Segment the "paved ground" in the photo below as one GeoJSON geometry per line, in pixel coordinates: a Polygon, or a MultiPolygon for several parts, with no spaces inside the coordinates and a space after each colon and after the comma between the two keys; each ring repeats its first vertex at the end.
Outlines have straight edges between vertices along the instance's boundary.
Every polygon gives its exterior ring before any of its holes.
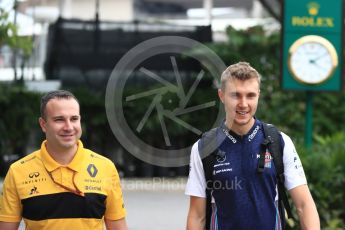
{"type": "Polygon", "coordinates": [[[130,230],[178,230],[185,229],[187,212],[188,210],[189,198],[183,194],[186,181],[184,178],[174,179],[152,178],[154,179],[123,181],[122,186],[123,186],[125,203],[128,214],[127,222],[130,230]]]}
{"type": "Polygon", "coordinates": [[[178,230],[185,229],[186,221],[188,199],[180,192],[165,192],[161,191],[157,192],[152,192],[146,191],[144,192],[128,192],[125,196],[125,201],[127,206],[128,214],[127,222],[130,230],[178,230]]]}
{"type": "MultiPolygon", "coordinates": [[[[122,185],[124,194],[124,198],[127,211],[127,222],[129,230],[180,230],[185,229],[186,219],[188,208],[189,198],[184,195],[185,178],[172,179],[154,178],[152,179],[141,179],[123,180],[122,185]]],[[[19,230],[24,230],[25,228],[24,224],[21,224],[19,230]]]]}

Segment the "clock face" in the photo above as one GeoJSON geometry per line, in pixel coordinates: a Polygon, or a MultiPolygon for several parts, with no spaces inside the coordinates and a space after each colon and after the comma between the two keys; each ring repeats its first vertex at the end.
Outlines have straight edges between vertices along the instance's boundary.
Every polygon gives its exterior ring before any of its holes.
{"type": "Polygon", "coordinates": [[[309,35],[301,38],[295,41],[292,45],[289,50],[289,60],[288,58],[289,69],[292,74],[297,81],[308,84],[319,84],[325,81],[331,77],[334,71],[338,64],[338,58],[337,53],[333,45],[329,41],[322,37],[313,35],[309,35]]]}

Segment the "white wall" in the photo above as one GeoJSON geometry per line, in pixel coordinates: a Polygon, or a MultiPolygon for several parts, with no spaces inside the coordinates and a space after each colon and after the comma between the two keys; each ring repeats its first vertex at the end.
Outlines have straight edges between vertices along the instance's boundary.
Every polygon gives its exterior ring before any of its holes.
{"type": "MultiPolygon", "coordinates": [[[[125,21],[129,21],[133,20],[133,13],[132,0],[99,0],[99,12],[100,20],[125,21]]],[[[96,0],[62,0],[65,1],[65,5],[64,9],[63,16],[67,18],[90,19],[94,19],[96,10],[96,0]]]]}

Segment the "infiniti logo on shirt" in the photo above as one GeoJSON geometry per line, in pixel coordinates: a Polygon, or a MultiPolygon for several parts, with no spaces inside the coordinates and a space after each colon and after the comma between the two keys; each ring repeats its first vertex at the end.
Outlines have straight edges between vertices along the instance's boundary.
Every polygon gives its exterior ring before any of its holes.
{"type": "Polygon", "coordinates": [[[39,177],[40,173],[38,172],[33,172],[29,174],[29,178],[34,178],[35,176],[35,178],[39,177]]]}

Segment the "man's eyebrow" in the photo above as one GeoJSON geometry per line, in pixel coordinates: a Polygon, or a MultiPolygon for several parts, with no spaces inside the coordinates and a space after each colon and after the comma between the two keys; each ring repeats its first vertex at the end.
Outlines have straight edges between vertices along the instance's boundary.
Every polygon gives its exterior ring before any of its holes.
{"type": "MultiPolygon", "coordinates": [[[[60,116],[55,116],[51,118],[53,119],[63,119],[66,117],[62,115],[58,115],[60,116]]],[[[71,116],[69,117],[71,118],[80,118],[80,115],[73,115],[71,116]]]]}
{"type": "Polygon", "coordinates": [[[248,95],[257,95],[259,93],[255,92],[249,92],[248,95]]]}
{"type": "Polygon", "coordinates": [[[63,116],[55,116],[51,118],[54,118],[52,119],[64,118],[63,116]]]}

